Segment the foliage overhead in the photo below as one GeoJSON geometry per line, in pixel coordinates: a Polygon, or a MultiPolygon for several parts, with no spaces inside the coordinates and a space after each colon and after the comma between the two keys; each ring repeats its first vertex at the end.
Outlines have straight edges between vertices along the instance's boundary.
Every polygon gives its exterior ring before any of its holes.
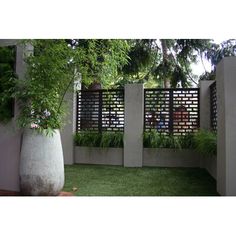
{"type": "Polygon", "coordinates": [[[131,49],[129,53],[129,62],[121,70],[121,81],[119,85],[129,82],[143,82],[146,84],[150,81],[156,81],[155,85],[159,87],[175,87],[179,86],[186,87],[191,86],[192,83],[196,83],[195,80],[196,79],[192,73],[190,65],[196,62],[198,57],[210,47],[210,40],[200,39],[148,39],[137,39],[135,40],[130,40],[131,49]]]}
{"type": "Polygon", "coordinates": [[[120,86],[126,83],[143,82],[148,86],[149,85],[157,87],[188,87],[198,84],[198,79],[215,79],[216,66],[222,58],[230,56],[236,56],[236,40],[234,39],[226,40],[219,44],[214,43],[214,41],[209,39],[149,39],[137,39],[135,40],[130,40],[131,48],[129,55],[129,63],[124,66],[122,70],[121,80],[117,81],[120,86]],[[212,66],[212,71],[210,72],[205,71],[205,73],[199,77],[192,73],[191,64],[198,62],[200,58],[202,62],[204,57],[209,60],[212,66]]]}
{"type": "Polygon", "coordinates": [[[219,62],[225,57],[229,57],[236,56],[236,40],[234,39],[228,39],[230,40],[223,41],[223,42],[219,44],[215,43],[212,42],[209,48],[203,52],[202,56],[206,58],[211,64],[211,70],[212,71],[208,72],[207,71],[200,76],[200,80],[214,80],[216,75],[216,67],[219,62]]]}
{"type": "Polygon", "coordinates": [[[66,40],[71,47],[75,53],[73,59],[78,65],[78,69],[81,75],[83,85],[86,87],[94,83],[101,83],[105,88],[110,86],[114,81],[118,74],[118,70],[124,65],[128,62],[128,52],[130,47],[127,40],[110,39],[81,39],[77,40],[66,40]]]}
{"type": "Polygon", "coordinates": [[[129,58],[128,63],[123,66],[119,72],[120,72],[120,77],[121,77],[117,84],[120,86],[124,86],[125,83],[130,82],[128,83],[137,82],[144,82],[151,79],[152,68],[153,69],[154,68],[159,56],[158,52],[159,48],[154,39],[137,39],[133,40],[127,40],[130,45],[130,50],[128,54],[129,58]]]}
{"type": "Polygon", "coordinates": [[[196,83],[194,76],[192,73],[190,65],[197,62],[197,57],[209,47],[210,40],[200,39],[161,39],[162,59],[155,69],[155,74],[158,78],[164,82],[164,87],[176,87],[180,85],[183,87],[189,87],[192,83],[196,83]]]}

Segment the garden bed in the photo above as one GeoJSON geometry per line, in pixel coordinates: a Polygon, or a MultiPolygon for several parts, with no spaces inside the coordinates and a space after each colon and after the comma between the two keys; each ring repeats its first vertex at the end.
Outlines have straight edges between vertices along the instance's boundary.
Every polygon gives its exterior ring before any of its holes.
{"type": "MultiPolygon", "coordinates": [[[[152,167],[198,167],[206,169],[212,177],[216,179],[216,156],[207,156],[200,154],[194,150],[190,149],[182,149],[160,148],[143,148],[143,166],[152,167]]],[[[123,152],[123,148],[111,148],[93,147],[75,146],[75,164],[89,164],[106,165],[110,165],[123,166],[124,162],[123,152]]]]}
{"type": "Polygon", "coordinates": [[[80,164],[93,164],[112,165],[118,165],[122,166],[123,164],[123,148],[108,148],[94,147],[90,147],[76,146],[75,149],[75,163],[80,164]]]}
{"type": "Polygon", "coordinates": [[[201,156],[195,151],[190,149],[184,149],[180,150],[176,149],[160,148],[144,148],[143,151],[143,166],[167,167],[200,167],[200,160],[201,156]]]}

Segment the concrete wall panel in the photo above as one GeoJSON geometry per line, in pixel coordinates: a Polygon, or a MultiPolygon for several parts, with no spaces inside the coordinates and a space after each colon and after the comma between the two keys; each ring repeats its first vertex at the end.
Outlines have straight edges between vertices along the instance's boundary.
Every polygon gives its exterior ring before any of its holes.
{"type": "Polygon", "coordinates": [[[112,165],[118,165],[122,166],[123,164],[123,148],[106,148],[86,147],[77,147],[79,146],[75,147],[75,163],[82,164],[93,164],[112,165]]]}

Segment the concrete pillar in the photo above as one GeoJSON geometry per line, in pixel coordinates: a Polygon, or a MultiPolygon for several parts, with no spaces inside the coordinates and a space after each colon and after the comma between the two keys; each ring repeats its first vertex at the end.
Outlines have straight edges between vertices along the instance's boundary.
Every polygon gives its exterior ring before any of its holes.
{"type": "Polygon", "coordinates": [[[211,80],[202,80],[204,81],[200,81],[200,129],[210,130],[210,85],[215,82],[211,80]]]}
{"type": "Polygon", "coordinates": [[[66,102],[67,106],[67,115],[65,119],[65,126],[62,128],[61,133],[61,137],[63,150],[64,160],[64,164],[70,165],[74,164],[74,136],[76,129],[76,115],[77,110],[76,105],[76,94],[72,88],[66,93],[64,100],[66,102]]]}
{"type": "MultiPolygon", "coordinates": [[[[19,111],[16,101],[15,103],[15,115],[13,119],[6,125],[0,124],[0,189],[15,191],[19,191],[19,164],[20,158],[21,136],[21,130],[17,127],[16,123],[16,119],[19,111]]],[[[20,79],[23,79],[25,74],[25,69],[24,56],[26,52],[27,48],[23,48],[19,43],[19,40],[0,40],[0,46],[16,46],[16,73],[20,79]]]]}
{"type": "Polygon", "coordinates": [[[216,72],[217,88],[217,190],[221,195],[232,196],[236,196],[236,134],[236,108],[235,104],[236,98],[236,57],[226,57],[218,64],[216,72]]]}
{"type": "MultiPolygon", "coordinates": [[[[210,80],[203,80],[201,81],[200,82],[200,129],[206,130],[210,130],[211,129],[210,110],[211,112],[210,95],[210,85],[216,81],[210,80]]],[[[204,155],[200,157],[200,167],[208,170],[209,173],[216,178],[216,161],[213,161],[217,159],[216,158],[211,156],[206,156],[204,155]]]]}
{"type": "Polygon", "coordinates": [[[144,113],[144,93],[143,84],[126,84],[125,87],[125,116],[124,139],[124,167],[142,167],[143,157],[143,135],[144,113]]]}

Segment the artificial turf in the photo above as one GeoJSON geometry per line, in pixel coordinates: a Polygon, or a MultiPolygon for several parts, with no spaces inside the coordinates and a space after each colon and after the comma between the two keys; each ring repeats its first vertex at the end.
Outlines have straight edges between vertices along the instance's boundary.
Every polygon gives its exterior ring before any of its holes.
{"type": "Polygon", "coordinates": [[[65,166],[65,183],[63,191],[74,191],[75,196],[218,196],[216,189],[216,181],[208,174],[206,170],[198,168],[164,168],[152,167],[132,168],[113,166],[89,165],[72,165],[70,166],[65,166]]]}

